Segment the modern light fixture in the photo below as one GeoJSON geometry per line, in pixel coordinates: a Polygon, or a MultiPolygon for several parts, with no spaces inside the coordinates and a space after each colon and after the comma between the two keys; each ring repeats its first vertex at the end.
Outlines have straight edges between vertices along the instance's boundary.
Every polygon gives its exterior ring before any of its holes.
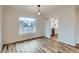
{"type": "Polygon", "coordinates": [[[38,15],[40,15],[40,5],[36,5],[38,6],[38,15]]]}

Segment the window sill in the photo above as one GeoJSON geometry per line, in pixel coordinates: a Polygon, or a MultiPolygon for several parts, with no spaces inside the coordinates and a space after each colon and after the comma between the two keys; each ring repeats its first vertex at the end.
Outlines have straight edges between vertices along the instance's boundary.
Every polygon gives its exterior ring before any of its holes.
{"type": "Polygon", "coordinates": [[[27,35],[32,34],[36,34],[36,32],[31,32],[25,33],[21,32],[21,33],[18,34],[21,35],[27,35]]]}

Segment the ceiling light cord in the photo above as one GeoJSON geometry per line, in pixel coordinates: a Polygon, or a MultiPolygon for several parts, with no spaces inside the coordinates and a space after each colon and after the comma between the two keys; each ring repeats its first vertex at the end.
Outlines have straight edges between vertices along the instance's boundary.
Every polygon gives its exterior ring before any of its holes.
{"type": "Polygon", "coordinates": [[[40,15],[40,5],[36,5],[38,6],[38,15],[40,15]]]}

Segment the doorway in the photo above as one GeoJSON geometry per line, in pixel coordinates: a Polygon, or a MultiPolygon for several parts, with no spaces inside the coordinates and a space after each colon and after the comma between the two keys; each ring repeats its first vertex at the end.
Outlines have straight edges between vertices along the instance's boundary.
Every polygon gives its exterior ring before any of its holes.
{"type": "Polygon", "coordinates": [[[51,38],[55,38],[56,41],[58,38],[58,20],[59,18],[58,17],[54,17],[50,19],[51,29],[51,38]]]}

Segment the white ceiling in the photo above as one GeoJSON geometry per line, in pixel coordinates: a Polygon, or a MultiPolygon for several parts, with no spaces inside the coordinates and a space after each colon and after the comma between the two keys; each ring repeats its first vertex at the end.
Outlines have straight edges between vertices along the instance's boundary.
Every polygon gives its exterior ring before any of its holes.
{"type": "MultiPolygon", "coordinates": [[[[53,12],[62,8],[68,7],[66,5],[62,6],[64,5],[41,5],[40,8],[41,14],[45,15],[49,13],[49,12],[53,12]]],[[[15,5],[10,7],[14,7],[22,9],[27,11],[31,13],[37,13],[38,9],[37,5],[15,5]]]]}

